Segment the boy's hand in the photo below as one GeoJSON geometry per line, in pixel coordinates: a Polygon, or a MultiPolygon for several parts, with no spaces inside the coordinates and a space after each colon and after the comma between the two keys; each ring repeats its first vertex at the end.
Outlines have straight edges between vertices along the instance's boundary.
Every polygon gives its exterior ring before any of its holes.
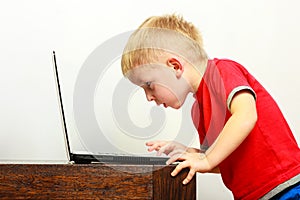
{"type": "Polygon", "coordinates": [[[188,148],[188,147],[184,145],[174,141],[163,141],[157,140],[159,141],[151,141],[146,143],[149,152],[156,151],[157,151],[157,155],[165,154],[169,156],[170,156],[170,158],[167,162],[168,165],[174,163],[172,162],[180,161],[176,167],[171,174],[172,176],[176,176],[181,170],[185,168],[189,168],[190,170],[186,178],[184,179],[183,184],[187,184],[192,179],[196,172],[210,172],[212,169],[207,159],[205,154],[201,153],[199,149],[192,148],[188,148]]]}
{"type": "Polygon", "coordinates": [[[176,176],[181,170],[185,168],[189,168],[190,170],[187,176],[183,181],[183,185],[189,183],[192,179],[196,172],[202,172],[200,173],[210,172],[213,168],[210,164],[205,154],[201,153],[192,153],[184,152],[182,153],[173,155],[167,162],[171,163],[175,161],[181,161],[176,167],[171,174],[172,176],[176,176]]]}
{"type": "Polygon", "coordinates": [[[151,141],[146,143],[146,146],[148,146],[148,151],[151,152],[154,150],[157,151],[157,155],[162,155],[163,153],[169,156],[173,156],[173,155],[187,151],[187,150],[189,148],[184,145],[174,141],[167,141],[159,140],[157,141],[151,141]]]}

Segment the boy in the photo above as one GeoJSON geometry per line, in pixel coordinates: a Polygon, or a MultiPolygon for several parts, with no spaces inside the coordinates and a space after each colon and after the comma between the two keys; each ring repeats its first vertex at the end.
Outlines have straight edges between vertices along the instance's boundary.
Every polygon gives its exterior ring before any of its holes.
{"type": "Polygon", "coordinates": [[[197,149],[187,147],[177,142],[165,141],[151,141],[146,143],[149,151],[155,151],[159,154],[165,153],[170,156],[167,165],[177,160],[181,161],[170,175],[175,176],[184,168],[189,168],[189,172],[182,184],[186,184],[192,179],[196,172],[220,172],[224,183],[232,192],[235,199],[285,199],[289,196],[299,199],[300,188],[299,184],[300,178],[300,151],[295,139],[288,125],[276,103],[270,95],[250,73],[241,65],[233,61],[225,59],[209,59],[204,51],[200,33],[192,24],[175,15],[149,17],[130,37],[123,53],[121,62],[123,74],[133,83],[142,87],[145,91],[147,99],[165,107],[181,108],[189,92],[194,94],[195,102],[192,108],[192,118],[199,135],[201,148],[197,149]]]}

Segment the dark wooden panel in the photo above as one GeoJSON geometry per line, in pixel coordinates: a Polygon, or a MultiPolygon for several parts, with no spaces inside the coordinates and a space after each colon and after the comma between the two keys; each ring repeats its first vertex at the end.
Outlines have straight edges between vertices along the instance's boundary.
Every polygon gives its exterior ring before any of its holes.
{"type": "Polygon", "coordinates": [[[107,166],[101,166],[97,165],[13,165],[1,165],[0,180],[0,198],[15,199],[21,198],[42,199],[116,199],[152,199],[152,174],[150,166],[115,166],[111,167],[107,166]],[[131,171],[135,173],[127,173],[131,171]]]}
{"type": "Polygon", "coordinates": [[[189,170],[185,169],[175,177],[173,177],[170,175],[174,168],[174,167],[169,166],[171,167],[166,167],[162,168],[154,167],[153,178],[153,188],[160,192],[154,192],[153,194],[153,198],[156,199],[172,200],[177,199],[182,199],[195,200],[196,198],[196,178],[194,177],[191,182],[186,185],[183,185],[182,182],[188,174],[189,170]]]}
{"type": "Polygon", "coordinates": [[[173,170],[174,166],[170,166],[132,165],[112,165],[90,164],[63,164],[51,165],[47,164],[43,165],[38,164],[0,164],[0,199],[123,199],[140,199],[144,200],[151,199],[158,200],[195,199],[196,187],[195,179],[186,186],[182,185],[182,181],[187,174],[187,170],[180,174],[175,178],[170,176],[170,172],[173,170]]]}

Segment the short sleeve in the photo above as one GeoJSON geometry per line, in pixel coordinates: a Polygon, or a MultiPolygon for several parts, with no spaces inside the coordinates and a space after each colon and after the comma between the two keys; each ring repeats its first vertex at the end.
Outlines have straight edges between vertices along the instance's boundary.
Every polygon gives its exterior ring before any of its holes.
{"type": "Polygon", "coordinates": [[[230,111],[230,107],[233,97],[239,92],[243,90],[247,90],[251,92],[255,99],[256,99],[256,94],[252,87],[252,77],[244,67],[238,63],[230,60],[218,60],[216,61],[214,60],[217,71],[220,74],[215,74],[215,76],[221,76],[218,78],[213,78],[218,80],[219,81],[215,81],[215,87],[219,92],[222,91],[225,93],[225,97],[227,109],[230,111]]]}

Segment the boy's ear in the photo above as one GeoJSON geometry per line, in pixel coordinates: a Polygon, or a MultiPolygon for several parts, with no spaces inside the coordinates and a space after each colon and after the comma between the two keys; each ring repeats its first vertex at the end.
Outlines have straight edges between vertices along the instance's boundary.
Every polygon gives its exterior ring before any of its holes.
{"type": "Polygon", "coordinates": [[[184,70],[184,69],[180,61],[175,58],[170,58],[167,60],[167,64],[170,68],[171,67],[175,70],[176,74],[176,77],[179,78],[180,78],[184,70]]]}

